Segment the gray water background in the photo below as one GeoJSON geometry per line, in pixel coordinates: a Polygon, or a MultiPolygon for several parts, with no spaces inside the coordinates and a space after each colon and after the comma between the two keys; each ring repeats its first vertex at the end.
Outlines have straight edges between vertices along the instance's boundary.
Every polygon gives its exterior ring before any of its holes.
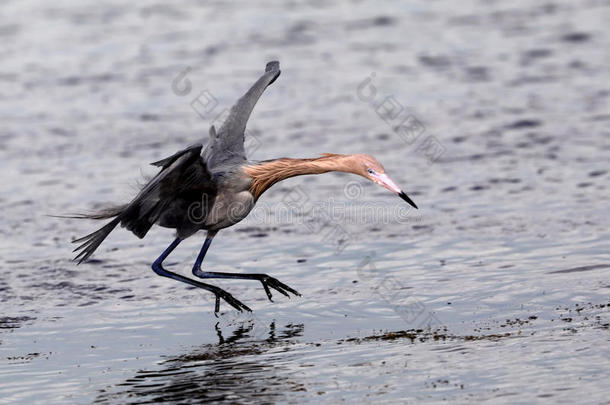
{"type": "MultiPolygon", "coordinates": [[[[145,2],[132,6],[124,2],[6,1],[0,4],[0,305],[0,403],[143,403],[147,402],[318,403],[556,402],[608,403],[610,296],[609,220],[610,88],[610,1],[562,1],[264,2],[145,2]],[[312,157],[324,152],[374,154],[421,208],[416,212],[387,191],[354,176],[334,174],[289,179],[266,193],[249,219],[219,234],[205,260],[206,269],[250,273],[267,272],[300,291],[304,297],[288,299],[278,294],[269,303],[258,283],[221,280],[217,283],[254,309],[253,315],[239,314],[225,305],[217,320],[209,294],[154,275],[149,265],[172,240],[172,231],[155,227],[143,241],[121,229],[112,234],[88,264],[74,265],[69,241],[97,229],[100,223],[47,217],[129,200],[139,179],[156,171],[147,164],[207,138],[209,125],[246,90],[272,58],[280,60],[283,75],[266,91],[247,126],[251,158],[312,157]],[[175,79],[186,69],[189,86],[175,79]]],[[[168,267],[188,275],[204,236],[200,233],[183,243],[167,261],[168,267]]]]}

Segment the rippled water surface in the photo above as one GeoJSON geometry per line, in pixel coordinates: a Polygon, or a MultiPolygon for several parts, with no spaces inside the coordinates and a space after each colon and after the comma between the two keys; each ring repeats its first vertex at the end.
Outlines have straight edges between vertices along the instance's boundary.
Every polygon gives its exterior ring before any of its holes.
{"type": "MultiPolygon", "coordinates": [[[[608,216],[610,165],[610,54],[608,1],[466,1],[419,1],[400,4],[389,2],[250,2],[235,6],[220,2],[145,2],[137,6],[123,2],[5,1],[0,6],[0,237],[0,403],[126,403],[226,401],[232,403],[375,402],[607,403],[610,362],[610,223],[608,216]],[[210,294],[155,275],[149,265],[172,240],[172,231],[155,227],[143,241],[122,229],[112,234],[89,262],[75,267],[69,241],[97,229],[98,223],[48,217],[130,199],[140,178],[155,172],[148,164],[195,142],[205,142],[209,125],[254,81],[271,58],[281,61],[282,75],[265,93],[249,122],[248,147],[253,159],[318,156],[321,152],[374,154],[421,208],[417,212],[386,191],[352,176],[335,174],[290,179],[267,192],[249,219],[218,234],[204,262],[208,270],[271,274],[301,292],[303,297],[288,299],[276,293],[271,304],[257,282],[221,280],[217,283],[254,309],[253,314],[239,314],[225,305],[216,319],[210,294]]],[[[182,244],[165,263],[187,276],[205,235],[199,233],[182,244]]]]}

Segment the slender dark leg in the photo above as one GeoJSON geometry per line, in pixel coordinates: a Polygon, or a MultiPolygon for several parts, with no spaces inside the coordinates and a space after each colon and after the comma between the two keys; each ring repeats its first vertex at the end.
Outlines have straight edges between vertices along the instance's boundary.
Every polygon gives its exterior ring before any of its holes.
{"type": "Polygon", "coordinates": [[[215,313],[219,312],[220,300],[222,298],[230,305],[241,312],[243,310],[252,311],[249,307],[242,303],[227,292],[215,286],[196,281],[175,273],[168,271],[163,268],[162,263],[167,257],[178,245],[182,241],[177,237],[164,252],[155,261],[152,265],[152,269],[156,274],[189,284],[206,290],[211,292],[216,295],[215,309],[215,313]]]}
{"type": "Polygon", "coordinates": [[[295,290],[276,279],[265,274],[239,274],[219,272],[207,272],[201,270],[201,265],[207,251],[216,233],[209,232],[207,237],[195,262],[192,271],[194,276],[204,279],[214,278],[235,279],[244,279],[257,280],[261,282],[269,300],[273,303],[270,287],[289,297],[287,291],[299,296],[301,295],[295,290]]]}
{"type": "Polygon", "coordinates": [[[193,273],[194,275],[198,276],[196,273],[196,269],[200,269],[201,264],[211,244],[213,239],[216,234],[216,232],[211,232],[209,230],[205,241],[195,262],[193,269],[193,273]]]}

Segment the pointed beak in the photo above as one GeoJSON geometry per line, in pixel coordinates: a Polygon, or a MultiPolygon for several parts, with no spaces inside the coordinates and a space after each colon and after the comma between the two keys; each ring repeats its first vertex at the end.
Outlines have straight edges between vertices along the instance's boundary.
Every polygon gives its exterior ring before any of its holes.
{"type": "Polygon", "coordinates": [[[395,193],[414,208],[418,209],[417,205],[408,197],[406,193],[399,188],[386,174],[375,174],[373,175],[377,182],[386,188],[395,193]]]}
{"type": "Polygon", "coordinates": [[[397,195],[409,204],[416,209],[418,209],[417,205],[407,196],[407,194],[402,191],[397,195]]]}

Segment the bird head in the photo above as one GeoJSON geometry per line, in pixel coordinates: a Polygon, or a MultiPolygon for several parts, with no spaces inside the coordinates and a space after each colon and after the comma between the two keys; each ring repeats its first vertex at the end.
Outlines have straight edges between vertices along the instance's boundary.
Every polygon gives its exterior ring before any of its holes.
{"type": "Polygon", "coordinates": [[[382,186],[396,194],[413,207],[417,209],[417,205],[408,197],[406,193],[399,188],[389,177],[385,172],[384,168],[373,156],[366,154],[358,154],[356,155],[352,155],[352,172],[362,176],[382,186]]]}

